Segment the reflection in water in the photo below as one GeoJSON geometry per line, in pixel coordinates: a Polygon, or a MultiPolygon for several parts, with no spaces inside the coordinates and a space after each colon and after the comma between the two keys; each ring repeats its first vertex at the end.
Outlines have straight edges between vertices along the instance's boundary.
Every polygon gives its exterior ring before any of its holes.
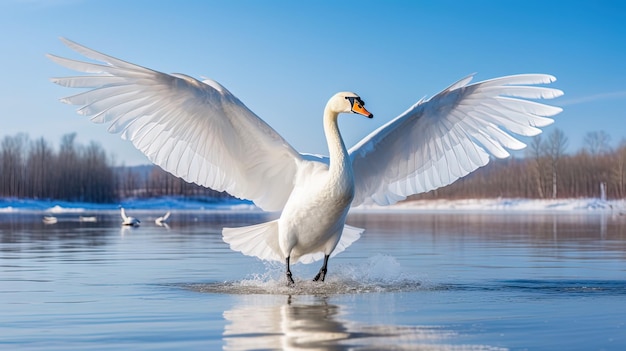
{"type": "Polygon", "coordinates": [[[133,231],[138,229],[138,226],[130,226],[122,225],[120,228],[120,236],[123,237],[124,237],[131,234],[133,231]]]}
{"type": "Polygon", "coordinates": [[[170,227],[168,223],[164,222],[156,222],[156,225],[160,227],[163,227],[169,231],[170,229],[170,227]]]}
{"type": "Polygon", "coordinates": [[[426,348],[430,350],[495,350],[496,348],[480,345],[456,345],[436,344],[440,341],[453,338],[455,333],[432,326],[369,325],[344,319],[347,314],[345,306],[330,303],[327,297],[259,295],[241,296],[241,301],[232,309],[225,311],[223,315],[228,322],[223,333],[225,350],[352,350],[387,350],[420,349],[426,348]]]}

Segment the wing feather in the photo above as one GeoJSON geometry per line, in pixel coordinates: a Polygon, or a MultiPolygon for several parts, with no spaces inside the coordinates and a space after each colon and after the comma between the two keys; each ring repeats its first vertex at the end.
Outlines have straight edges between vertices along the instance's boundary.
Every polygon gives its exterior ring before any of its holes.
{"type": "Polygon", "coordinates": [[[298,165],[302,158],[279,134],[252,112],[237,98],[216,82],[209,80],[203,82],[181,74],[165,74],[100,53],[68,40],[61,39],[67,46],[86,57],[98,62],[87,62],[48,55],[51,60],[63,66],[87,75],[53,78],[53,82],[65,87],[87,89],[77,94],[64,98],[62,102],[80,106],[77,113],[89,117],[93,122],[107,124],[109,133],[120,133],[122,138],[129,140],[153,162],[169,172],[186,180],[220,191],[226,191],[235,196],[252,200],[261,208],[272,211],[281,210],[291,192],[298,165]]]}
{"type": "Polygon", "coordinates": [[[562,109],[526,99],[551,99],[562,95],[561,90],[535,85],[555,82],[554,76],[542,74],[525,74],[497,78],[469,85],[472,76],[462,79],[428,100],[421,100],[399,116],[367,136],[350,150],[356,186],[353,206],[371,202],[381,205],[388,205],[404,199],[410,195],[429,191],[447,185],[487,164],[491,157],[504,158],[510,155],[509,150],[518,150],[527,146],[510,134],[529,136],[540,134],[541,128],[554,122],[550,117],[560,113],[562,109]]]}

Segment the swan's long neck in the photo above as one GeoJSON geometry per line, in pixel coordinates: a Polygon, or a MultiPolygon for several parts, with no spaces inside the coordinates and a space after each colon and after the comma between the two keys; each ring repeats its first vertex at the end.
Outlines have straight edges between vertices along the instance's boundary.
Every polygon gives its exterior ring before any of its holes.
{"type": "Polygon", "coordinates": [[[338,113],[333,111],[327,106],[324,112],[324,130],[328,146],[330,157],[330,163],[329,170],[332,175],[337,176],[342,176],[340,175],[348,176],[351,181],[352,175],[352,169],[350,159],[346,148],[341,136],[338,125],[338,113]]]}

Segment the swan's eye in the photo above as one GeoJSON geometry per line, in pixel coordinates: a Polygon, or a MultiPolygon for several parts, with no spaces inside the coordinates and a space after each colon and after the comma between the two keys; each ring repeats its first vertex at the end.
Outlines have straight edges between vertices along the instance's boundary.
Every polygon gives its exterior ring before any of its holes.
{"type": "Polygon", "coordinates": [[[355,104],[359,107],[363,107],[365,105],[363,101],[360,98],[356,97],[344,97],[350,102],[351,106],[354,106],[355,104]]]}

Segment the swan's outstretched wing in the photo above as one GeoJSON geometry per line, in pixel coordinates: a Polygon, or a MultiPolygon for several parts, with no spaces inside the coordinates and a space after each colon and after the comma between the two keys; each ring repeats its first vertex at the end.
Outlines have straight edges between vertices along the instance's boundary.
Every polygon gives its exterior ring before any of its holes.
{"type": "Polygon", "coordinates": [[[52,78],[53,82],[66,87],[88,89],[82,93],[62,99],[66,103],[83,106],[77,112],[82,115],[90,116],[93,122],[108,124],[110,133],[121,133],[122,138],[129,140],[153,162],[169,172],[186,180],[220,191],[226,191],[235,196],[252,200],[261,208],[271,211],[282,209],[290,193],[296,171],[296,163],[301,157],[279,134],[247,108],[243,103],[218,83],[208,80],[202,82],[190,77],[178,74],[169,75],[126,62],[90,49],[68,40],[62,39],[65,44],[79,53],[100,63],[81,62],[48,54],[51,60],[68,68],[90,74],[74,77],[52,78]]]}
{"type": "Polygon", "coordinates": [[[563,109],[530,101],[525,99],[555,98],[563,94],[560,90],[532,85],[550,83],[556,79],[552,76],[540,74],[529,74],[503,77],[468,85],[472,76],[459,81],[430,99],[420,101],[401,115],[372,133],[350,150],[355,177],[356,191],[353,207],[371,201],[380,205],[388,205],[404,199],[410,195],[429,191],[449,184],[488,163],[491,156],[501,158],[509,157],[508,149],[517,150],[526,147],[523,143],[513,137],[509,133],[530,136],[541,133],[540,127],[547,126],[554,121],[548,117],[558,114],[563,109]]]}

